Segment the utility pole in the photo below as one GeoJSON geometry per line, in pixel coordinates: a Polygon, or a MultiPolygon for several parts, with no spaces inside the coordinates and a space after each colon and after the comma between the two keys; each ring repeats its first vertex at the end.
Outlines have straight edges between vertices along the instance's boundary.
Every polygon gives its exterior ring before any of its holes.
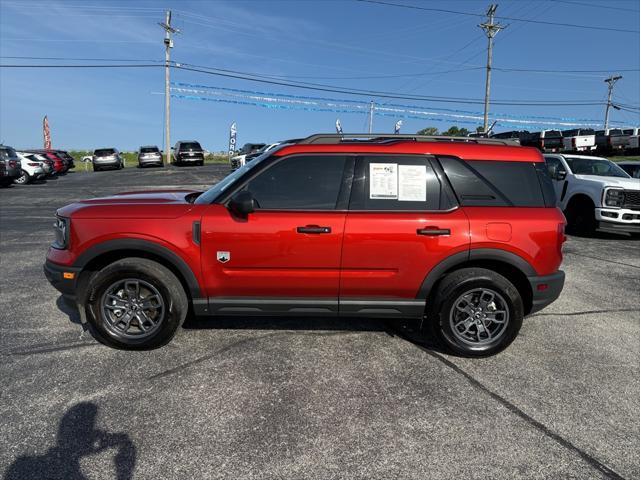
{"type": "Polygon", "coordinates": [[[492,59],[493,39],[500,30],[507,27],[494,23],[494,16],[498,6],[497,4],[491,4],[486,14],[488,18],[486,22],[479,25],[478,26],[484,30],[487,36],[488,40],[486,76],[485,100],[484,105],[484,116],[483,127],[484,133],[488,133],[488,115],[489,109],[490,87],[491,77],[492,59]]]}
{"type": "Polygon", "coordinates": [[[370,103],[369,120],[369,126],[368,133],[372,133],[373,124],[374,106],[374,102],[373,99],[370,103]]]}
{"type": "Polygon", "coordinates": [[[179,31],[171,26],[171,10],[167,10],[165,21],[164,23],[158,23],[165,31],[164,46],[165,44],[165,151],[166,163],[167,165],[171,163],[170,123],[170,49],[173,48],[173,41],[171,35],[174,33],[179,33],[179,31]]]}
{"type": "Polygon", "coordinates": [[[613,88],[616,82],[623,77],[620,75],[616,76],[611,76],[603,81],[608,84],[608,97],[605,114],[604,125],[604,129],[608,129],[609,125],[609,112],[612,105],[612,96],[613,88]]]}

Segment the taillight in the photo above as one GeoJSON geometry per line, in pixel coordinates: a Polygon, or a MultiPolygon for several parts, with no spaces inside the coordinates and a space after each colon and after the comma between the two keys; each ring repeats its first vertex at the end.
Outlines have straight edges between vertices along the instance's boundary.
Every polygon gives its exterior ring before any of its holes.
{"type": "Polygon", "coordinates": [[[577,139],[575,138],[576,137],[572,138],[572,145],[575,149],[577,143],[577,139]]]}
{"type": "Polygon", "coordinates": [[[29,162],[27,165],[35,167],[40,166],[40,164],[39,163],[29,162]]]}

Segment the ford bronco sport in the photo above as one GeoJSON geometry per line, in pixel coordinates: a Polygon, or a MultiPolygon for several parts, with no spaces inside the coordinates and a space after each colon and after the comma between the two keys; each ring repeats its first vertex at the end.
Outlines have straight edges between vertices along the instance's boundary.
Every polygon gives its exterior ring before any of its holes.
{"type": "Polygon", "coordinates": [[[169,342],[191,308],[195,315],[318,315],[350,317],[406,318],[418,321],[425,335],[437,339],[457,354],[472,356],[490,355],[508,346],[518,334],[524,316],[545,307],[559,297],[565,277],[560,269],[565,220],[556,203],[553,187],[539,151],[488,138],[348,135],[315,135],[294,143],[283,144],[248,163],[205,192],[187,190],[128,193],[78,202],[57,210],[54,242],[49,250],[44,268],[50,283],[78,305],[81,318],[98,340],[115,348],[149,349],[169,342]]]}

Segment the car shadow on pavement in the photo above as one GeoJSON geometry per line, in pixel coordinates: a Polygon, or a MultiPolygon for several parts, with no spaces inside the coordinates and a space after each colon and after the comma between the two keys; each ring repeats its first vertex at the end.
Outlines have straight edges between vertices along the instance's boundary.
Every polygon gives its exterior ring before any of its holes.
{"type": "Polygon", "coordinates": [[[67,300],[64,296],[60,295],[56,301],[56,305],[60,311],[68,316],[71,322],[78,325],[82,325],[79,312],[76,306],[71,301],[67,300]]]}
{"type": "Polygon", "coordinates": [[[132,478],[136,461],[136,448],[128,434],[122,432],[118,433],[111,433],[96,428],[96,422],[98,411],[98,406],[91,402],[81,402],[68,409],[61,419],[59,424],[55,445],[47,450],[43,455],[25,456],[18,457],[9,467],[4,480],[51,479],[80,480],[87,478],[82,472],[80,462],[82,458],[97,454],[108,450],[113,452],[113,463],[116,479],[123,480],[132,478]]]}

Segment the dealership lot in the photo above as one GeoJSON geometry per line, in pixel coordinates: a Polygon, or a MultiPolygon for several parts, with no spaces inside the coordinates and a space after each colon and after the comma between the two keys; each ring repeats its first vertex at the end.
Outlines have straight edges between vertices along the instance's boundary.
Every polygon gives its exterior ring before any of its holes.
{"type": "Polygon", "coordinates": [[[0,405],[0,464],[4,474],[40,477],[43,467],[69,478],[78,469],[90,478],[111,478],[132,472],[138,478],[640,478],[640,312],[640,240],[601,234],[593,238],[570,237],[565,247],[567,282],[560,300],[526,320],[519,337],[504,353],[484,360],[456,358],[415,342],[415,325],[397,322],[323,319],[192,319],[168,346],[151,352],[122,352],[103,347],[81,331],[77,315],[60,298],[41,273],[44,255],[53,235],[51,226],[56,208],[78,199],[137,189],[205,188],[228,172],[227,165],[210,165],[200,168],[114,171],[95,174],[73,173],[42,185],[16,186],[0,191],[1,226],[0,335],[2,398],[0,405]]]}

